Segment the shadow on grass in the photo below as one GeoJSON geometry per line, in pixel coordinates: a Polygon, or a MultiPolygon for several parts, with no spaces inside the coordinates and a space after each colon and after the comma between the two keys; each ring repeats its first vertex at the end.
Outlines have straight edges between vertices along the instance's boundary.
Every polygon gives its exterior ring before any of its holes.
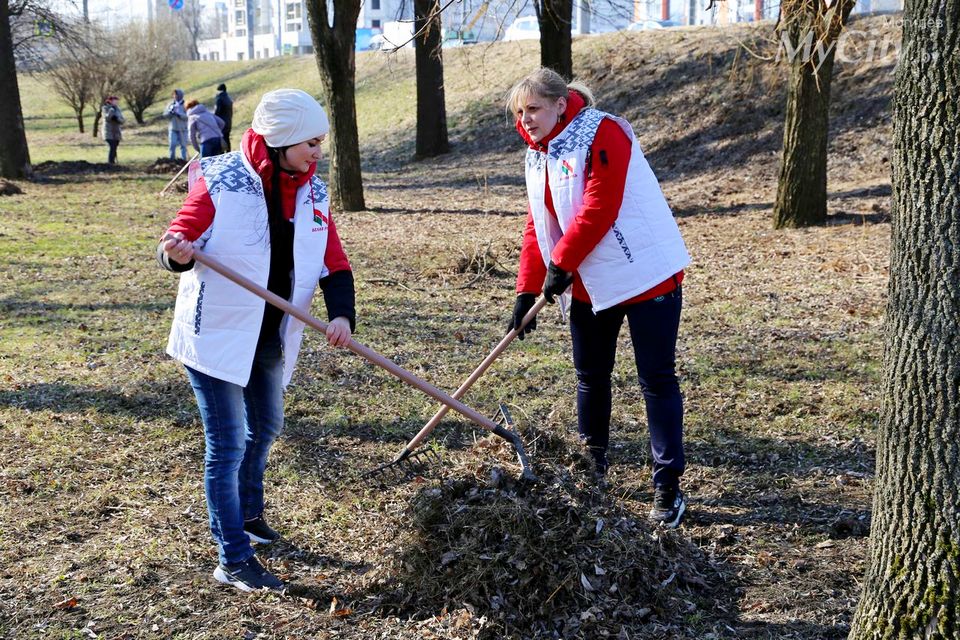
{"type": "Polygon", "coordinates": [[[110,390],[56,382],[30,384],[11,389],[0,390],[0,406],[31,411],[50,411],[62,414],[86,414],[92,411],[123,416],[143,420],[153,420],[167,418],[173,421],[181,420],[184,407],[193,407],[193,396],[189,394],[189,386],[185,379],[153,386],[154,393],[126,393],[110,390]]]}

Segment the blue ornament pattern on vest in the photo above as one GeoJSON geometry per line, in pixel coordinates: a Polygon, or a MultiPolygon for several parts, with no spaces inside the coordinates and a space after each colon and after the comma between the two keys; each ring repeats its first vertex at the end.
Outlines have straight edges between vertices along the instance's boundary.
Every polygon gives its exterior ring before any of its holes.
{"type": "Polygon", "coordinates": [[[595,136],[597,128],[606,114],[593,108],[587,108],[582,110],[558,136],[550,142],[548,153],[554,159],[584,147],[590,147],[595,136]]]}
{"type": "Polygon", "coordinates": [[[325,183],[321,180],[315,177],[311,177],[311,189],[303,203],[304,204],[312,204],[316,205],[326,201],[328,198],[328,189],[325,183]]]}
{"type": "Polygon", "coordinates": [[[226,191],[256,196],[263,197],[262,185],[250,175],[243,163],[240,150],[229,153],[201,159],[201,167],[206,184],[208,193],[212,196],[220,191],[226,191]]]}
{"type": "Polygon", "coordinates": [[[615,223],[614,222],[611,229],[626,257],[629,263],[633,263],[634,259],[625,238],[615,223]]]}
{"type": "Polygon", "coordinates": [[[527,169],[533,169],[540,173],[544,170],[546,154],[532,149],[528,148],[525,160],[527,169]]]}
{"type": "Polygon", "coordinates": [[[205,282],[201,282],[199,289],[196,306],[194,317],[194,334],[199,336],[201,327],[202,313],[202,309],[204,294],[205,282]]]}

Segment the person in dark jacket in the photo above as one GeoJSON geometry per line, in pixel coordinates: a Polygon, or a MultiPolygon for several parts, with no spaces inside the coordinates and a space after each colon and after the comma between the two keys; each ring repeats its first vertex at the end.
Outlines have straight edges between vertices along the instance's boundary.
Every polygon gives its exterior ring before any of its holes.
{"type": "Polygon", "coordinates": [[[690,259],[672,212],[628,122],[595,108],[591,90],[579,84],[569,84],[553,70],[541,69],[518,82],[509,95],[506,106],[528,148],[525,166],[529,211],[520,258],[511,328],[532,331],[536,323],[520,324],[541,290],[549,303],[559,298],[561,306],[569,309],[579,433],[594,460],[597,474],[602,478],[607,471],[612,395],[611,377],[622,323],[627,320],[640,385],[644,396],[653,464],[654,504],[648,517],[663,527],[676,528],[685,514],[686,502],[679,483],[685,464],[682,435],[683,403],[674,365],[682,301],[681,282],[690,259]]]}
{"type": "Polygon", "coordinates": [[[200,152],[201,157],[208,157],[223,153],[222,132],[224,124],[223,120],[208,111],[204,105],[192,100],[186,104],[188,116],[188,133],[191,143],[195,150],[200,152]]]}
{"type": "Polygon", "coordinates": [[[228,152],[231,150],[230,141],[230,134],[232,126],[233,106],[233,100],[229,95],[225,84],[220,84],[217,88],[218,93],[215,99],[215,107],[214,114],[224,122],[223,133],[223,142],[224,152],[228,152]]]}
{"type": "Polygon", "coordinates": [[[158,246],[157,256],[162,266],[181,275],[167,353],[185,365],[204,425],[205,449],[204,481],[211,533],[219,548],[219,562],[214,579],[244,591],[283,589],[283,583],[258,561],[250,542],[268,544],[281,538],[265,519],[264,474],[270,449],[284,426],[283,394],[294,370],[305,324],[193,260],[195,247],[307,311],[318,286],[321,290],[330,320],[325,339],[334,348],[348,345],[356,320],[354,279],[330,212],[326,185],[314,174],[329,123],[323,108],[306,92],[284,88],[264,94],[255,112],[251,128],[242,137],[242,150],[199,161],[201,173],[158,246]]]}
{"type": "Polygon", "coordinates": [[[105,101],[101,111],[103,122],[102,134],[104,139],[108,145],[108,164],[115,164],[117,160],[117,152],[118,146],[122,138],[121,126],[124,122],[124,118],[119,107],[119,98],[116,96],[109,96],[105,101]]]}

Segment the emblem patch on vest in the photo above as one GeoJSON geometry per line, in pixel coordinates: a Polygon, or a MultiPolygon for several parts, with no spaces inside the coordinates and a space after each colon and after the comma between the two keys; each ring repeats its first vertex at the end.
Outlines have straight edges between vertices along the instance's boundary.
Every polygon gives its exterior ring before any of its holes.
{"type": "Polygon", "coordinates": [[[314,208],[313,213],[313,219],[316,226],[312,228],[312,232],[317,232],[322,231],[328,226],[329,222],[328,220],[320,210],[314,208]]]}
{"type": "Polygon", "coordinates": [[[575,178],[577,175],[574,168],[575,162],[575,158],[571,158],[562,160],[560,168],[561,176],[560,174],[560,179],[568,179],[575,178]]]}

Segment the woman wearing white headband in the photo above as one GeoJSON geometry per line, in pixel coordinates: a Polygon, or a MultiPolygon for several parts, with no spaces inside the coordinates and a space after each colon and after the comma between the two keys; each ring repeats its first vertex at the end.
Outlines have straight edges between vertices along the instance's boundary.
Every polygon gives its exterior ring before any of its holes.
{"type": "Polygon", "coordinates": [[[290,382],[305,325],[193,260],[193,251],[198,248],[298,307],[308,310],[317,285],[321,287],[330,320],[326,339],[337,348],[348,344],[355,324],[355,293],[351,268],[330,215],[326,185],[314,175],[329,124],[325,112],[313,97],[300,90],[282,89],[265,94],[256,109],[251,128],[244,133],[240,150],[200,160],[201,175],[158,246],[158,259],[166,269],[182,273],[167,353],[184,364],[197,399],[205,433],[205,488],[211,532],[219,548],[219,563],[213,577],[242,590],[282,589],[283,584],[257,561],[250,542],[269,544],[281,537],[264,519],[263,475],[270,449],[283,427],[283,389],[290,382]]]}

